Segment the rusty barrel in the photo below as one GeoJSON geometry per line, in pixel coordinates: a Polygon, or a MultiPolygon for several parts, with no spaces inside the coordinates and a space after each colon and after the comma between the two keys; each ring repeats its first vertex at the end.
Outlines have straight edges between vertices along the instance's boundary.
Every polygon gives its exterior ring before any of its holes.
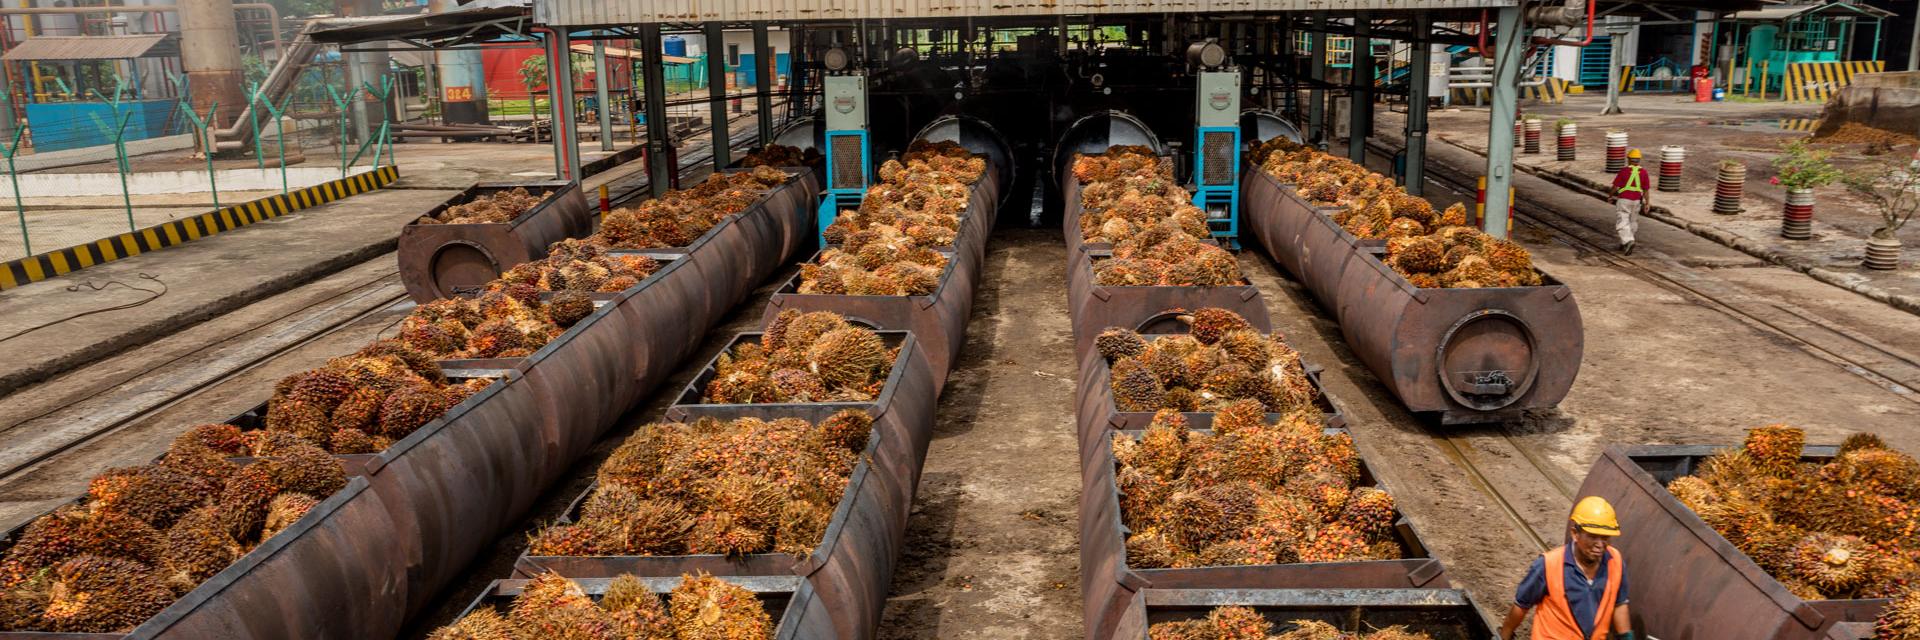
{"type": "MultiPolygon", "coordinates": [[[[1110,436],[1082,440],[1082,489],[1079,514],[1083,612],[1087,638],[1115,638],[1143,590],[1158,589],[1193,590],[1297,589],[1425,589],[1449,587],[1443,566],[1428,554],[1410,522],[1402,515],[1395,524],[1404,559],[1261,565],[1138,569],[1128,566],[1125,541],[1129,531],[1123,522],[1110,436]]],[[[1363,456],[1359,486],[1379,486],[1363,456]]],[[[1140,431],[1114,432],[1138,438],[1140,431]]]]}
{"type": "MultiPolygon", "coordinates": [[[[794,636],[814,638],[873,638],[904,540],[908,518],[931,434],[936,393],[929,365],[913,335],[904,332],[884,331],[879,334],[888,345],[902,348],[880,396],[871,402],[848,402],[736,405],[700,404],[701,391],[714,372],[713,362],[692,381],[666,416],[670,420],[796,417],[816,422],[844,409],[865,409],[875,417],[874,431],[840,501],[820,545],[804,559],[777,552],[729,558],[717,555],[557,557],[524,556],[516,562],[515,575],[524,577],[551,570],[569,577],[609,578],[625,573],[648,577],[666,577],[699,570],[722,576],[802,577],[819,602],[818,610],[808,614],[808,628],[830,631],[794,636]]],[[[760,333],[744,333],[727,346],[727,351],[744,341],[758,341],[760,333]]],[[[586,502],[584,492],[569,511],[571,517],[586,502]]]]}
{"type": "Polygon", "coordinates": [[[468,188],[426,212],[427,217],[436,215],[451,207],[515,188],[524,188],[531,192],[551,191],[533,208],[509,222],[474,224],[408,224],[402,228],[398,243],[399,272],[409,296],[416,302],[423,303],[442,298],[477,295],[486,284],[516,265],[546,257],[548,246],[561,240],[586,236],[593,231],[594,215],[578,182],[551,181],[516,183],[480,183],[468,188]]]}
{"type": "MultiPolygon", "coordinates": [[[[752,592],[774,622],[776,640],[831,637],[831,627],[821,625],[827,616],[810,585],[793,576],[726,576],[719,579],[752,592]]],[[[507,615],[515,598],[523,592],[531,578],[496,579],[462,611],[461,617],[485,609],[490,609],[503,616],[507,615]]],[[[681,575],[664,577],[639,577],[645,587],[665,600],[682,581],[681,575]]],[[[568,576],[590,598],[597,602],[603,598],[613,578],[576,578],[568,576]]]]}
{"type": "Polygon", "coordinates": [[[1383,249],[1352,236],[1291,189],[1260,171],[1249,178],[1245,206],[1249,228],[1275,259],[1305,285],[1340,324],[1350,348],[1410,412],[1435,412],[1447,423],[1484,422],[1513,415],[1523,410],[1553,407],[1566,396],[1577,374],[1584,346],[1582,321],[1570,288],[1543,273],[1543,286],[1475,289],[1415,288],[1381,260],[1383,249]]]}
{"type": "Polygon", "coordinates": [[[1396,625],[1436,640],[1480,640],[1494,636],[1464,590],[1446,588],[1420,589],[1364,588],[1340,589],[1147,589],[1139,592],[1110,637],[1125,640],[1147,640],[1149,624],[1204,617],[1215,608],[1231,606],[1251,608],[1274,624],[1273,631],[1282,633],[1294,629],[1292,622],[1302,620],[1325,622],[1354,637],[1396,625]]]}
{"type": "MultiPolygon", "coordinates": [[[[1885,599],[1805,600],[1797,597],[1665,489],[1676,478],[1693,474],[1707,457],[1726,447],[1674,445],[1608,447],[1587,474],[1578,495],[1603,497],[1611,503],[1624,526],[1622,535],[1612,543],[1633,567],[1657,567],[1663,573],[1686,578],[1635,582],[1632,609],[1636,629],[1665,640],[1706,640],[1710,638],[1737,638],[1757,640],[1805,640],[1834,637],[1853,637],[1844,630],[1873,621],[1889,601],[1885,599]]],[[[1803,462],[1823,462],[1837,455],[1837,446],[1807,446],[1803,451],[1803,462]]]]}
{"type": "Polygon", "coordinates": [[[797,183],[772,190],[741,214],[729,217],[649,278],[617,295],[529,357],[496,363],[495,382],[376,455],[342,457],[360,473],[343,493],[328,498],[295,528],[272,538],[142,627],[135,637],[283,637],[360,639],[392,637],[501,532],[517,526],[538,497],[624,413],[675,370],[709,328],[779,265],[772,258],[742,260],[743,255],[790,256],[812,226],[797,183]]]}

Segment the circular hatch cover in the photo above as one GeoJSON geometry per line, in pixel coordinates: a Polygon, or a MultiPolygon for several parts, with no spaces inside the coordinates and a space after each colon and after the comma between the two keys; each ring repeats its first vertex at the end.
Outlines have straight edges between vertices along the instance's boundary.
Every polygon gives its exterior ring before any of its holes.
{"type": "Polygon", "coordinates": [[[1455,323],[1442,338],[1437,356],[1438,372],[1442,385],[1454,400],[1469,408],[1486,411],[1500,409],[1512,404],[1524,395],[1531,386],[1538,371],[1534,338],[1525,321],[1503,310],[1484,309],[1467,315],[1455,323]]]}

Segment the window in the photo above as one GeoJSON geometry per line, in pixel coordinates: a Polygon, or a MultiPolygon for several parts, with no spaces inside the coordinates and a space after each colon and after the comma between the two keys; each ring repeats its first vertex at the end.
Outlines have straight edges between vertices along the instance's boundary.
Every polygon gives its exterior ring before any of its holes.
{"type": "Polygon", "coordinates": [[[731,66],[736,66],[740,65],[740,44],[726,44],[727,58],[727,64],[731,66]]]}

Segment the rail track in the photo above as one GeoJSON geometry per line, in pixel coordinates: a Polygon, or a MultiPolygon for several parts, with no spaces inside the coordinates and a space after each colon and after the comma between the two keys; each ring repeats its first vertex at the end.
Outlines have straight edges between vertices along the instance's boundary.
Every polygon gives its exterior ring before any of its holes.
{"type": "Polygon", "coordinates": [[[244,335],[217,342],[125,375],[129,383],[172,366],[194,364],[190,360],[211,355],[209,364],[220,368],[196,373],[190,385],[149,401],[142,393],[125,402],[112,401],[102,410],[89,411],[85,419],[67,423],[63,428],[33,431],[24,438],[13,438],[28,424],[97,400],[93,397],[75,399],[26,418],[0,434],[10,441],[0,455],[0,485],[10,483],[59,455],[110,436],[295,351],[362,322],[403,302],[406,294],[399,286],[397,271],[390,271],[320,302],[261,322],[260,328],[293,319],[294,324],[263,336],[244,335]],[[224,348],[261,342],[269,345],[265,350],[246,354],[233,361],[216,354],[224,348]]]}

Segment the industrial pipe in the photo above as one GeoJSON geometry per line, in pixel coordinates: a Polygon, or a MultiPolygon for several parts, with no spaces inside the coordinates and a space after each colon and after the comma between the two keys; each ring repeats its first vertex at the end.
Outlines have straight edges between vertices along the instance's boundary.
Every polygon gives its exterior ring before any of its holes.
{"type": "MultiPolygon", "coordinates": [[[[1556,26],[1572,26],[1580,23],[1578,0],[1568,0],[1569,4],[1560,8],[1557,12],[1543,8],[1536,8],[1528,12],[1527,24],[1544,24],[1556,26]]],[[[1536,37],[1531,40],[1535,45],[1561,45],[1583,47],[1592,43],[1595,35],[1595,0],[1588,0],[1585,12],[1586,35],[1584,39],[1578,41],[1536,37]]]]}

